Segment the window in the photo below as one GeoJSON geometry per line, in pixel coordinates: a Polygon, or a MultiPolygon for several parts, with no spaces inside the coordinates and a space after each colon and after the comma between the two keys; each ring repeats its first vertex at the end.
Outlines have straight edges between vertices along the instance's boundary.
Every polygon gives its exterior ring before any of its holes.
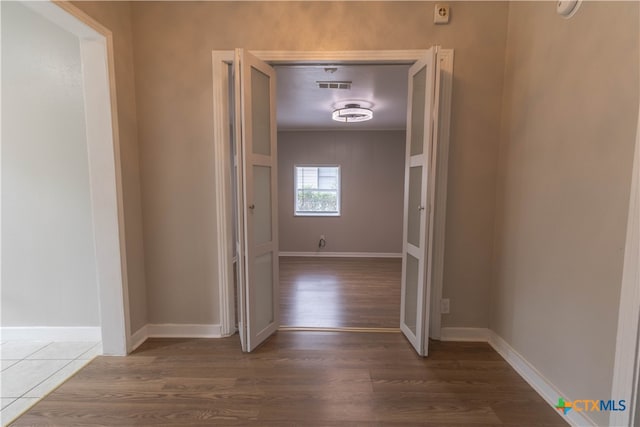
{"type": "Polygon", "coordinates": [[[295,216],[340,216],[340,166],[296,166],[294,179],[295,203],[295,216]]]}

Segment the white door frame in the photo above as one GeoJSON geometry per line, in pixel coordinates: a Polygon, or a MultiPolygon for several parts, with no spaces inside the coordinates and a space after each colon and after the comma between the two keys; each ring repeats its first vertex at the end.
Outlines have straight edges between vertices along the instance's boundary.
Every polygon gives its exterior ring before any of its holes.
{"type": "MultiPolygon", "coordinates": [[[[229,96],[228,65],[233,62],[233,51],[212,51],[214,146],[214,157],[218,253],[217,252],[221,334],[225,336],[235,334],[235,301],[234,297],[232,241],[234,237],[232,228],[231,155],[229,145],[230,138],[229,127],[229,96]]],[[[440,300],[442,295],[442,284],[444,261],[444,244],[449,138],[453,66],[453,49],[438,49],[437,60],[441,68],[442,78],[436,77],[436,90],[440,91],[440,104],[435,107],[436,113],[439,109],[439,120],[434,129],[438,136],[437,140],[436,189],[433,263],[432,272],[432,302],[430,321],[430,337],[439,339],[441,326],[440,300]]],[[[373,50],[371,51],[328,51],[324,52],[304,51],[251,51],[256,57],[271,64],[286,63],[325,63],[330,64],[353,63],[405,63],[410,64],[424,57],[425,50],[373,50]]]]}
{"type": "Polygon", "coordinates": [[[627,400],[627,411],[611,411],[609,425],[623,426],[637,425],[640,421],[640,408],[636,405],[638,401],[638,390],[640,371],[639,337],[640,331],[640,105],[633,164],[626,239],[622,283],[620,299],[615,358],[612,387],[611,398],[615,400],[623,399],[627,400]]]}
{"type": "Polygon", "coordinates": [[[90,188],[100,314],[101,334],[103,354],[116,355],[126,355],[130,348],[129,310],[122,185],[113,46],[113,39],[110,31],[72,4],[65,1],[54,1],[36,2],[24,1],[23,4],[67,31],[79,37],[83,79],[90,188]]]}

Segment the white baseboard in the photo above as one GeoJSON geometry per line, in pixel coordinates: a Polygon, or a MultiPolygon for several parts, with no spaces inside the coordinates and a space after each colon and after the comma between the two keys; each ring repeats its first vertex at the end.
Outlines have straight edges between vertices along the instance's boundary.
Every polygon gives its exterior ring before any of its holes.
{"type": "Polygon", "coordinates": [[[143,343],[147,340],[148,336],[148,326],[144,325],[131,335],[130,340],[130,345],[129,352],[133,352],[135,350],[143,343]]]}
{"type": "MultiPolygon", "coordinates": [[[[567,395],[563,393],[550,381],[541,374],[538,370],[513,348],[502,338],[493,331],[489,331],[489,343],[514,369],[547,403],[555,409],[559,396],[572,401],[567,395]]],[[[574,426],[598,426],[596,423],[582,412],[570,411],[567,415],[563,415],[564,419],[570,424],[574,426]]]]}
{"type": "Polygon", "coordinates": [[[149,338],[222,338],[221,325],[217,324],[147,324],[137,330],[130,338],[130,347],[129,352],[132,352],[142,344],[149,338]]]}
{"type": "Polygon", "coordinates": [[[289,252],[283,251],[278,253],[280,257],[334,257],[357,258],[401,258],[403,254],[399,253],[386,253],[364,252],[289,252]]]}
{"type": "Polygon", "coordinates": [[[93,341],[97,342],[102,340],[101,327],[96,326],[94,327],[4,327],[0,328],[0,336],[2,340],[11,341],[48,341],[52,342],[69,341],[93,341]]]}
{"type": "Polygon", "coordinates": [[[217,324],[149,324],[146,326],[149,338],[221,338],[222,336],[221,325],[217,324]]]}
{"type": "Polygon", "coordinates": [[[131,335],[129,352],[132,352],[142,344],[149,338],[223,338],[221,325],[217,324],[148,324],[143,326],[131,335]]]}
{"type": "Polygon", "coordinates": [[[477,328],[455,327],[443,327],[441,330],[440,340],[445,341],[464,341],[483,342],[487,342],[489,338],[489,330],[486,328],[477,328]]]}

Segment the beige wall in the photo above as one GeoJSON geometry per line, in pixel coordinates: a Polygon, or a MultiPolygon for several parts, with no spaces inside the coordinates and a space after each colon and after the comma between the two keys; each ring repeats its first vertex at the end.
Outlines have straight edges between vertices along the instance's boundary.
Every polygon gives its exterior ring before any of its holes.
{"type": "MultiPolygon", "coordinates": [[[[633,150],[638,109],[638,3],[585,2],[573,19],[565,20],[558,17],[548,3],[515,2],[510,4],[505,80],[502,135],[500,150],[495,246],[495,269],[490,326],[571,399],[592,398],[609,399],[611,387],[633,150]]],[[[592,414],[599,425],[607,425],[607,413],[592,414]]],[[[620,400],[626,396],[610,396],[620,400]]]]}
{"type": "Polygon", "coordinates": [[[141,166],[149,320],[155,323],[219,323],[217,281],[213,149],[211,51],[215,49],[315,50],[418,49],[438,44],[455,50],[455,66],[444,293],[451,299],[451,314],[444,319],[445,325],[487,327],[488,308],[497,149],[506,27],[507,3],[455,2],[450,26],[432,25],[434,3],[429,2],[137,2],[132,5],[141,166]]]}
{"type": "Polygon", "coordinates": [[[147,295],[146,291],[142,223],[139,157],[135,86],[134,81],[134,69],[130,2],[89,2],[81,1],[74,4],[113,32],[119,132],[120,154],[121,158],[127,258],[127,274],[129,290],[130,318],[130,328],[133,333],[147,323],[147,295]]]}
{"type": "Polygon", "coordinates": [[[405,131],[327,131],[323,132],[279,132],[278,140],[279,245],[282,252],[317,252],[319,237],[323,233],[327,243],[324,252],[349,252],[402,253],[405,136],[405,131]],[[341,165],[341,217],[294,217],[294,165],[314,165],[341,165]]]}

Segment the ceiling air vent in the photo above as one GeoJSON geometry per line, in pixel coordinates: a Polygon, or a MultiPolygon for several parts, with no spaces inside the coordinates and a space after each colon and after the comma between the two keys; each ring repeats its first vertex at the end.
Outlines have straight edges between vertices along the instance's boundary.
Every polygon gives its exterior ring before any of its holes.
{"type": "Polygon", "coordinates": [[[350,90],[351,88],[352,82],[350,81],[316,81],[317,87],[321,89],[339,89],[350,90]]]}

